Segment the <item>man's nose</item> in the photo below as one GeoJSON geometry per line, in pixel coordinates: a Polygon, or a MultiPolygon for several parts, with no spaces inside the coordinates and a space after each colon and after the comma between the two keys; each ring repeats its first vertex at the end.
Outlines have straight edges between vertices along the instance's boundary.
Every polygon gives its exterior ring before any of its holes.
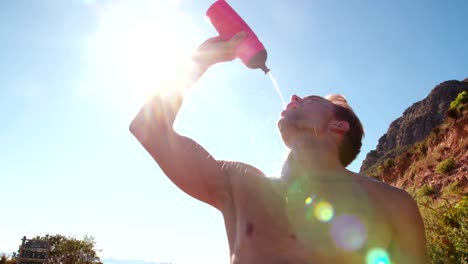
{"type": "Polygon", "coordinates": [[[302,98],[294,94],[293,96],[292,94],[291,101],[292,102],[299,102],[303,99],[302,98]]]}

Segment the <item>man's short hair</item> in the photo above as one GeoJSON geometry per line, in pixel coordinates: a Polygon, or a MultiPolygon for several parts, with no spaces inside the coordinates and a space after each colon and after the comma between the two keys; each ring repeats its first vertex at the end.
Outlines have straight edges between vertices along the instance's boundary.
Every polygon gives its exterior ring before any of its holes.
{"type": "Polygon", "coordinates": [[[349,105],[346,99],[343,95],[337,94],[333,94],[325,97],[335,105],[334,110],[334,115],[336,119],[348,122],[350,127],[349,131],[345,135],[341,144],[339,148],[339,159],[341,163],[344,167],[348,166],[357,156],[361,149],[362,143],[362,139],[364,135],[364,129],[361,122],[352,109],[349,105]]]}

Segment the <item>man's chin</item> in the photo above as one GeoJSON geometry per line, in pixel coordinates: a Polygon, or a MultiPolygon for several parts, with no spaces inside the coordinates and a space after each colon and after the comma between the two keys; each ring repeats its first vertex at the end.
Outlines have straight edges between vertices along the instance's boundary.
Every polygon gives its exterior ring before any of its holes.
{"type": "Polygon", "coordinates": [[[289,116],[282,116],[278,121],[278,127],[280,131],[285,131],[293,129],[298,129],[297,122],[294,120],[289,116]]]}
{"type": "Polygon", "coordinates": [[[283,117],[285,116],[281,116],[277,123],[277,126],[280,132],[281,132],[286,129],[287,123],[288,121],[283,117]]]}
{"type": "Polygon", "coordinates": [[[297,125],[288,118],[283,118],[280,118],[278,122],[278,128],[281,135],[283,139],[283,141],[291,135],[295,133],[297,133],[298,128],[297,125]]]}

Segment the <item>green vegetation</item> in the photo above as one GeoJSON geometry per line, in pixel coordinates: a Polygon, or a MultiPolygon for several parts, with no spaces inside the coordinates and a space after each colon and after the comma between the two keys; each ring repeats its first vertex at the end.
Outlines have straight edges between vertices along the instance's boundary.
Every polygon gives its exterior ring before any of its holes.
{"type": "Polygon", "coordinates": [[[390,158],[389,158],[385,160],[384,163],[384,168],[387,169],[388,169],[394,166],[395,164],[394,160],[390,158]]]}
{"type": "MultiPolygon", "coordinates": [[[[426,166],[431,167],[439,163],[443,162],[443,158],[446,152],[450,150],[449,146],[443,144],[439,145],[443,139],[442,135],[446,134],[454,124],[454,119],[448,119],[442,124],[433,128],[430,134],[422,141],[411,146],[412,145],[401,146],[394,149],[390,150],[382,156],[377,159],[374,163],[361,173],[367,175],[380,176],[389,169],[396,166],[400,166],[410,159],[414,162],[421,160],[429,156],[429,162],[426,162],[426,166]],[[429,153],[428,154],[429,146],[437,146],[429,153]]],[[[450,106],[447,112],[448,116],[456,119],[464,115],[468,109],[468,92],[463,90],[450,104],[450,106]]],[[[462,139],[458,144],[462,150],[468,150],[468,141],[462,139]]],[[[444,167],[443,169],[448,169],[451,167],[444,167]]],[[[443,174],[447,172],[439,172],[443,174]]],[[[401,175],[405,177],[409,175],[401,175]]],[[[449,163],[445,165],[451,165],[449,163]]]]}
{"type": "Polygon", "coordinates": [[[378,176],[381,176],[384,172],[384,167],[381,165],[380,164],[377,168],[377,172],[376,172],[378,176]]]}
{"type": "Polygon", "coordinates": [[[415,148],[415,152],[417,153],[421,153],[424,158],[427,154],[428,147],[426,141],[423,142],[417,143],[415,148]]]}
{"type": "Polygon", "coordinates": [[[464,110],[467,108],[466,105],[468,102],[468,95],[467,91],[462,91],[464,92],[459,93],[457,97],[454,101],[452,101],[449,108],[447,112],[447,115],[452,118],[456,118],[460,117],[464,110]]]}
{"type": "Polygon", "coordinates": [[[450,264],[454,263],[468,264],[468,193],[464,192],[464,187],[459,181],[454,181],[439,190],[435,185],[425,184],[420,186],[425,176],[432,173],[447,174],[455,169],[457,165],[459,153],[468,151],[468,141],[464,137],[463,132],[465,119],[468,112],[468,91],[463,91],[451,103],[447,114],[450,118],[446,119],[444,123],[432,129],[431,133],[423,140],[411,146],[400,147],[386,153],[364,172],[373,177],[387,177],[390,184],[401,186],[414,197],[419,207],[425,224],[428,250],[432,263],[439,264],[450,264]],[[447,138],[449,132],[452,138],[458,141],[448,143],[447,138]],[[402,172],[404,175],[395,175],[402,172]]]}
{"type": "Polygon", "coordinates": [[[14,259],[12,259],[7,255],[3,253],[3,254],[0,255],[0,264],[16,264],[16,260],[14,259]]]}
{"type": "Polygon", "coordinates": [[[377,171],[379,166],[379,165],[383,166],[383,164],[386,160],[390,159],[394,160],[394,158],[399,156],[401,154],[406,152],[411,146],[407,145],[408,146],[401,146],[387,152],[384,156],[380,157],[377,161],[368,168],[362,172],[362,174],[367,175],[378,175],[382,174],[377,171]]]}
{"type": "Polygon", "coordinates": [[[455,165],[456,165],[455,160],[453,157],[449,157],[444,160],[440,162],[437,166],[435,170],[438,173],[445,174],[449,172],[454,169],[455,165]]]}
{"type": "Polygon", "coordinates": [[[419,204],[423,218],[425,223],[428,246],[428,251],[431,259],[431,263],[437,264],[456,263],[468,264],[468,195],[461,198],[451,201],[447,199],[440,199],[434,202],[426,200],[419,204]]]}
{"type": "Polygon", "coordinates": [[[455,181],[451,183],[444,187],[441,191],[443,195],[458,194],[462,194],[463,190],[463,189],[458,181],[455,181]]]}
{"type": "Polygon", "coordinates": [[[457,97],[454,101],[451,102],[449,110],[451,108],[457,108],[463,105],[468,103],[468,95],[467,91],[462,91],[464,92],[459,93],[457,97]]]}
{"type": "Polygon", "coordinates": [[[415,194],[420,197],[423,196],[429,196],[433,195],[437,193],[436,189],[431,185],[423,184],[425,185],[423,185],[415,191],[415,194]]]}
{"type": "MultiPolygon", "coordinates": [[[[49,240],[51,244],[51,249],[48,263],[77,264],[103,264],[100,259],[97,253],[101,251],[96,249],[96,243],[93,237],[85,235],[83,239],[78,239],[74,237],[66,237],[62,235],[50,235],[48,234],[44,236],[37,236],[31,239],[44,240],[49,240]]],[[[11,257],[4,254],[0,255],[0,264],[17,264],[17,259],[19,255],[19,249],[18,252],[13,252],[11,257]]]]}

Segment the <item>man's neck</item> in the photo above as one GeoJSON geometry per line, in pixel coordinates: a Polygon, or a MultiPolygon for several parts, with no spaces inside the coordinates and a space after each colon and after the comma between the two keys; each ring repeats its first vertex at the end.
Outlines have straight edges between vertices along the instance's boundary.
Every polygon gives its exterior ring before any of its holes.
{"type": "Polygon", "coordinates": [[[338,153],[332,151],[328,148],[321,148],[317,145],[316,148],[300,148],[292,149],[288,156],[286,161],[283,166],[282,174],[282,178],[287,181],[293,181],[305,176],[308,180],[329,181],[338,180],[344,177],[349,173],[341,164],[338,157],[338,153]]]}

